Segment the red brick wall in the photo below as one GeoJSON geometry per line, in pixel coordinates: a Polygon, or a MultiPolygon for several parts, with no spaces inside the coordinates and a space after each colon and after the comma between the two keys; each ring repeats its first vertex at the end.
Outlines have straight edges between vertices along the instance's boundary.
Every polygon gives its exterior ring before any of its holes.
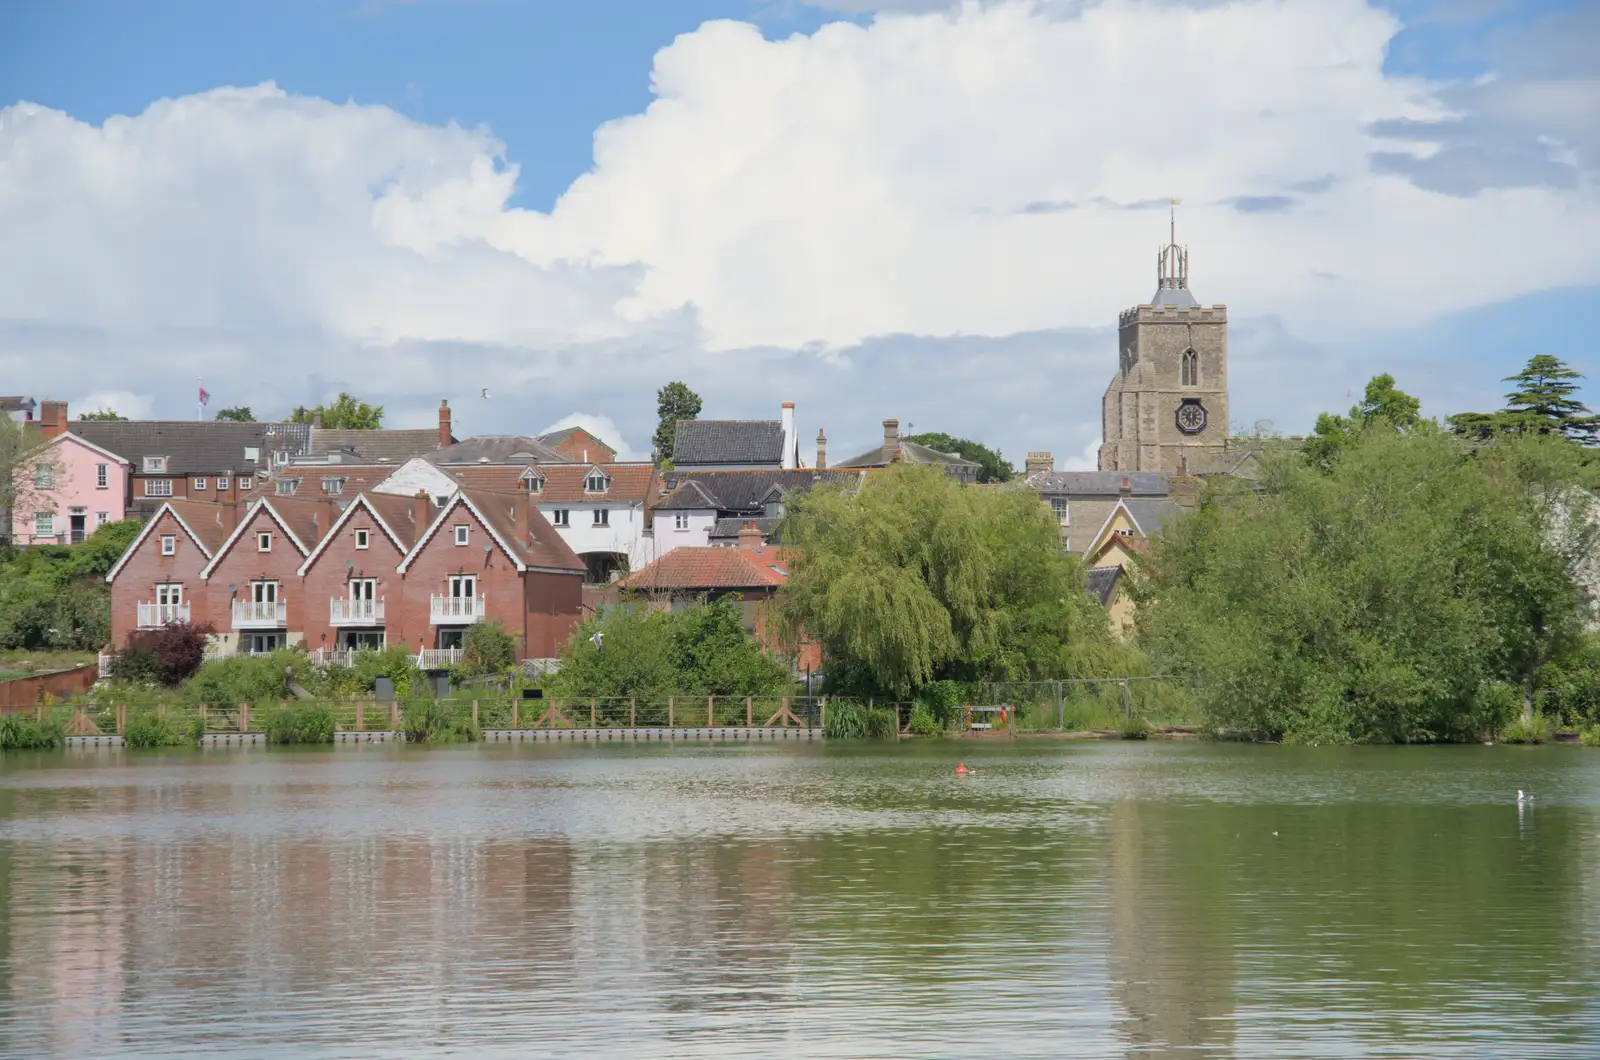
{"type": "Polygon", "coordinates": [[[553,658],[559,654],[561,646],[569,640],[582,618],[584,591],[582,574],[572,575],[530,571],[524,575],[525,583],[527,633],[523,658],[553,658]]]}
{"type": "MultiPolygon", "coordinates": [[[[287,604],[287,631],[292,634],[303,631],[309,613],[305,590],[296,572],[305,557],[271,515],[264,509],[256,512],[231,548],[212,571],[207,579],[206,618],[214,623],[219,633],[233,633],[231,601],[249,599],[249,582],[257,580],[275,580],[279,582],[279,599],[287,604]],[[259,531],[272,533],[271,552],[258,552],[256,535],[259,531]],[[236,585],[236,594],[229,594],[229,584],[236,585]]],[[[325,623],[327,602],[323,599],[321,620],[325,623]]],[[[194,613],[195,622],[201,620],[197,608],[194,613]]]]}
{"type": "MultiPolygon", "coordinates": [[[[198,575],[208,559],[170,512],[164,512],[134,554],[129,557],[112,584],[112,645],[122,647],[137,625],[137,603],[156,603],[155,585],[164,582],[182,583],[185,600],[190,600],[192,620],[197,624],[206,620],[210,610],[208,603],[208,586],[198,575]],[[175,556],[161,556],[160,538],[168,533],[175,536],[175,556]]],[[[218,623],[218,631],[223,631],[225,625],[218,623]]]]}
{"type": "Polygon", "coordinates": [[[593,463],[607,463],[615,460],[616,453],[613,449],[581,428],[577,428],[561,443],[553,448],[574,461],[593,463]]]}
{"type": "Polygon", "coordinates": [[[377,580],[376,595],[385,602],[387,644],[392,646],[403,643],[414,649],[419,647],[418,635],[427,632],[427,611],[423,609],[420,628],[414,614],[407,614],[402,576],[395,570],[404,556],[365,507],[358,507],[293,589],[305,600],[303,630],[307,649],[333,648],[338,644],[337,629],[329,622],[329,601],[333,598],[348,598],[348,583],[350,579],[371,578],[377,580]],[[355,547],[357,529],[369,531],[369,548],[362,550],[355,547]]]}
{"type": "Polygon", "coordinates": [[[0,713],[32,711],[46,692],[59,700],[87,691],[98,679],[98,665],[94,664],[69,670],[0,682],[0,713]]]}

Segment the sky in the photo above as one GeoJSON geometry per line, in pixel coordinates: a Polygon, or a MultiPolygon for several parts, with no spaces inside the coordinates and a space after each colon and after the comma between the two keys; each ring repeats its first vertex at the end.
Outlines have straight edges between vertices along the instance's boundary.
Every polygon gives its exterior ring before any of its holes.
{"type": "Polygon", "coordinates": [[[659,386],[680,379],[703,396],[705,418],[775,417],[792,400],[805,444],[824,428],[834,460],[877,444],[883,419],[986,441],[1014,461],[1046,448],[1062,467],[1093,467],[1101,394],[1116,368],[1116,313],[1150,298],[1172,197],[1198,300],[1229,306],[1231,426],[1304,433],[1320,411],[1349,407],[1371,375],[1388,371],[1433,414],[1499,407],[1505,378],[1536,353],[1553,353],[1594,376],[1600,315],[1600,0],[817,0],[149,0],[10,0],[0,13],[0,390],[140,416],[189,418],[201,379],[215,407],[243,404],[267,418],[350,391],[385,407],[387,426],[430,426],[441,398],[454,407],[457,434],[526,433],[582,422],[633,457],[647,455],[659,386]]]}

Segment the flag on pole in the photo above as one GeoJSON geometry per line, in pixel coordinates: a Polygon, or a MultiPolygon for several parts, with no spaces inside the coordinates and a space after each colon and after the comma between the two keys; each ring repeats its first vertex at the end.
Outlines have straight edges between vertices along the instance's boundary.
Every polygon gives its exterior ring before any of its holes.
{"type": "Polygon", "coordinates": [[[210,395],[202,386],[198,392],[198,399],[200,404],[204,405],[208,404],[210,395]]]}

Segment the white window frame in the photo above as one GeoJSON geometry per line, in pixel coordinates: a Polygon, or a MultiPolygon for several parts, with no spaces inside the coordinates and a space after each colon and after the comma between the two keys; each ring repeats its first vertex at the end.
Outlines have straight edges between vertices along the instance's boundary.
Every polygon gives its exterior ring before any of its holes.
{"type": "Polygon", "coordinates": [[[608,491],[609,480],[604,472],[596,470],[587,475],[584,482],[585,493],[594,493],[603,494],[608,491]],[[592,485],[598,482],[598,486],[592,485]]]}
{"type": "Polygon", "coordinates": [[[170,479],[144,479],[144,497],[172,497],[172,483],[170,479]]]}
{"type": "Polygon", "coordinates": [[[174,556],[176,551],[176,534],[162,534],[160,540],[161,556],[174,556]]]}
{"type": "Polygon", "coordinates": [[[100,463],[96,465],[96,489],[107,489],[109,486],[109,465],[104,463],[100,463]]]}
{"type": "Polygon", "coordinates": [[[204,477],[198,477],[193,480],[192,490],[197,491],[205,491],[207,488],[207,479],[204,477]]]}
{"type": "Polygon", "coordinates": [[[609,527],[609,509],[603,508],[598,508],[593,510],[593,521],[592,525],[597,528],[602,528],[609,527]]]}
{"type": "Polygon", "coordinates": [[[1067,498],[1050,498],[1050,506],[1060,525],[1070,525],[1070,504],[1067,498]]]}
{"type": "Polygon", "coordinates": [[[355,548],[358,550],[367,550],[370,546],[370,530],[367,528],[357,528],[354,533],[355,541],[355,548]]]}
{"type": "Polygon", "coordinates": [[[238,481],[238,488],[242,491],[247,491],[253,489],[253,480],[251,475],[240,475],[238,481]]]}
{"type": "Polygon", "coordinates": [[[148,474],[161,474],[167,472],[167,458],[163,456],[143,456],[142,461],[143,471],[148,474]]]}
{"type": "Polygon", "coordinates": [[[34,537],[55,537],[55,512],[35,512],[34,537]]]}
{"type": "Polygon", "coordinates": [[[454,542],[456,546],[468,546],[470,537],[470,528],[469,524],[456,524],[453,529],[454,533],[454,542]]]}
{"type": "Polygon", "coordinates": [[[220,475],[216,477],[215,487],[219,492],[226,491],[229,487],[229,476],[225,475],[220,475]]]}
{"type": "Polygon", "coordinates": [[[181,583],[158,583],[156,587],[156,602],[159,607],[167,607],[181,605],[183,601],[183,587],[181,583]]]}
{"type": "Polygon", "coordinates": [[[272,550],[272,535],[270,531],[260,531],[256,533],[257,541],[257,551],[261,553],[270,553],[272,550]]]}
{"type": "Polygon", "coordinates": [[[259,463],[259,446],[246,446],[244,449],[244,459],[248,462],[259,463]]]}
{"type": "Polygon", "coordinates": [[[330,476],[322,478],[322,483],[325,493],[331,496],[337,496],[343,494],[347,479],[342,476],[330,476]]]}
{"type": "Polygon", "coordinates": [[[294,496],[297,492],[302,480],[296,478],[282,478],[277,481],[275,488],[276,495],[281,496],[294,496]]]}
{"type": "Polygon", "coordinates": [[[556,509],[551,512],[551,522],[554,527],[561,528],[567,528],[570,524],[569,510],[565,509],[556,509]]]}
{"type": "Polygon", "coordinates": [[[690,517],[688,512],[684,511],[674,512],[674,531],[687,531],[690,527],[690,517]]]}
{"type": "Polygon", "coordinates": [[[545,483],[544,477],[530,469],[523,473],[521,480],[530,494],[541,494],[545,483]]]}
{"type": "Polygon", "coordinates": [[[453,598],[476,598],[478,577],[476,574],[459,574],[447,576],[447,594],[453,598]]]}
{"type": "Polygon", "coordinates": [[[352,604],[361,603],[374,603],[377,599],[376,592],[377,580],[373,578],[354,578],[347,583],[347,598],[352,604]]]}
{"type": "Polygon", "coordinates": [[[109,512],[105,511],[96,511],[96,527],[107,524],[109,521],[109,512]]]}
{"type": "Polygon", "coordinates": [[[54,466],[42,463],[36,465],[34,469],[34,488],[39,489],[53,489],[56,483],[54,466]]]}

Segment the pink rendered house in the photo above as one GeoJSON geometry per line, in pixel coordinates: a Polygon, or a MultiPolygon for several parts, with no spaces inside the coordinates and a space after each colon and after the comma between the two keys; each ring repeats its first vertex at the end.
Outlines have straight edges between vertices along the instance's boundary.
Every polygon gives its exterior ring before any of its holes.
{"type": "Polygon", "coordinates": [[[59,433],[17,467],[12,518],[12,539],[16,544],[78,543],[104,523],[125,520],[131,463],[126,459],[70,433],[59,433]]]}

